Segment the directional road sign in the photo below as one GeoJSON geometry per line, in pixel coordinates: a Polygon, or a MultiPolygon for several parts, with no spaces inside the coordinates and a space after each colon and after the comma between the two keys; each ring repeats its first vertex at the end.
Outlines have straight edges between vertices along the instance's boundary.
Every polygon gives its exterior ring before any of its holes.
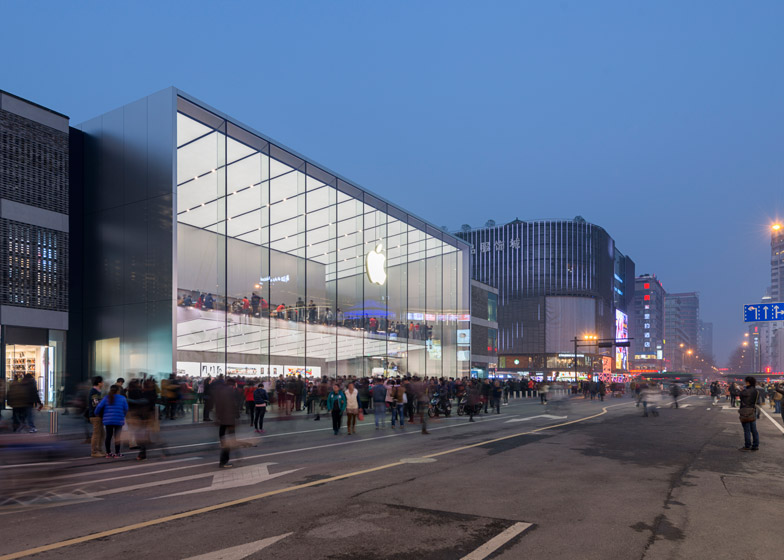
{"type": "Polygon", "coordinates": [[[752,322],[771,321],[784,320],[784,303],[767,303],[763,304],[750,304],[744,305],[744,322],[752,322]]]}

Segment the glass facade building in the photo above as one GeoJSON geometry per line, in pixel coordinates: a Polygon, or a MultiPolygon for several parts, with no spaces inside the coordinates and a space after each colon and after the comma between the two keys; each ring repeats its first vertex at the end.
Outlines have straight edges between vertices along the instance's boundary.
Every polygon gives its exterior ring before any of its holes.
{"type": "Polygon", "coordinates": [[[467,375],[469,364],[458,351],[458,330],[469,328],[469,245],[172,87],[81,125],[84,136],[86,275],[92,285],[85,300],[85,344],[90,372],[167,374],[175,370],[188,375],[339,375],[412,374],[450,377],[467,375]]]}
{"type": "MultiPolygon", "coordinates": [[[[602,228],[578,216],[573,220],[518,220],[496,226],[494,222],[483,228],[466,228],[457,235],[471,243],[472,277],[498,289],[498,371],[554,379],[574,379],[574,338],[590,334],[605,339],[627,340],[628,336],[628,315],[634,295],[634,262],[617,249],[614,239],[602,228]]],[[[617,348],[614,354],[605,356],[596,348],[582,348],[577,357],[578,377],[588,377],[591,372],[602,372],[607,358],[611,360],[614,372],[629,369],[627,348],[617,348]]]]}

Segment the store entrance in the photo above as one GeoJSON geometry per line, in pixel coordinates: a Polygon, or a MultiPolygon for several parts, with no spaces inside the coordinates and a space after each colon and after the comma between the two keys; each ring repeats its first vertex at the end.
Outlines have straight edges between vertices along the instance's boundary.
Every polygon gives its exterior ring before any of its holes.
{"type": "Polygon", "coordinates": [[[54,377],[52,367],[53,358],[51,346],[39,346],[16,344],[5,344],[6,370],[5,375],[7,387],[14,379],[22,379],[26,374],[30,374],[35,379],[41,401],[45,404],[51,404],[55,394],[54,377]]]}

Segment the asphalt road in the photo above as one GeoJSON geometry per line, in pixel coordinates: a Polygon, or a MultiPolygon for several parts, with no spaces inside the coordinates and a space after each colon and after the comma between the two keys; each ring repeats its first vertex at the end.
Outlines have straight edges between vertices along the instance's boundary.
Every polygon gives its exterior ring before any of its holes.
{"type": "Polygon", "coordinates": [[[370,414],[354,436],[334,436],[326,417],[320,422],[302,418],[268,423],[263,438],[242,426],[238,435],[243,447],[234,451],[232,470],[217,469],[217,429],[209,425],[165,432],[166,457],[157,449],[146,463],[135,462],[133,453],[115,460],[84,458],[84,446],[44,463],[33,460],[26,466],[3,465],[4,505],[0,506],[0,558],[150,558],[222,560],[249,558],[305,559],[492,558],[620,559],[633,558],[771,558],[779,555],[778,526],[784,498],[784,483],[779,460],[784,450],[783,430],[764,415],[758,422],[762,450],[741,454],[742,430],[735,411],[712,406],[708,397],[686,397],[679,409],[663,408],[659,417],[645,417],[629,398],[596,401],[572,399],[564,406],[546,410],[534,400],[518,400],[472,423],[457,416],[430,422],[430,435],[422,435],[418,425],[408,424],[405,430],[375,430],[370,414]]]}

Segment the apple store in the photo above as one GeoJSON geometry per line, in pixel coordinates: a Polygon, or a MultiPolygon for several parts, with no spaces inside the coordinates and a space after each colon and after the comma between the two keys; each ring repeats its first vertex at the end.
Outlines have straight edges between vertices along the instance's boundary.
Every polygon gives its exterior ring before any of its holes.
{"type": "Polygon", "coordinates": [[[174,371],[193,376],[222,374],[252,376],[299,374],[304,376],[385,375],[467,376],[471,347],[458,344],[458,332],[469,328],[469,245],[182,92],[169,88],[80,125],[85,197],[84,345],[90,373],[163,374],[174,371]]]}

